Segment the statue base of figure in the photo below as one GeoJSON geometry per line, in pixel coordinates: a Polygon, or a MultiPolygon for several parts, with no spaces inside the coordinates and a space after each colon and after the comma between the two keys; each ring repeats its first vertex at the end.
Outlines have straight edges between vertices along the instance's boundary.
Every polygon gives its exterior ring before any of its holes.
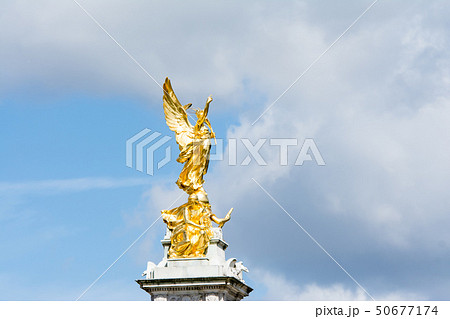
{"type": "Polygon", "coordinates": [[[137,281],[141,288],[151,295],[151,300],[160,301],[200,300],[207,301],[227,301],[240,300],[248,295],[253,289],[246,284],[241,274],[248,271],[246,267],[241,262],[237,262],[235,258],[225,259],[225,250],[229,244],[223,241],[221,228],[212,228],[212,235],[204,257],[176,258],[169,258],[169,254],[171,243],[171,232],[169,229],[161,242],[164,248],[164,259],[157,265],[148,261],[147,269],[143,272],[144,279],[137,281]]]}

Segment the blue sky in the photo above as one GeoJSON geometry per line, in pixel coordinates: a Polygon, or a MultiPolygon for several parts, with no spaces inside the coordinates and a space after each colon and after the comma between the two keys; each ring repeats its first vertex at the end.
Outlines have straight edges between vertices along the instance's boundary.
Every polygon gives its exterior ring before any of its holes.
{"type": "MultiPolygon", "coordinates": [[[[288,166],[279,165],[279,153],[267,143],[260,150],[268,165],[229,166],[227,160],[212,162],[204,184],[216,214],[221,216],[234,206],[233,218],[224,228],[225,239],[230,245],[226,256],[239,258],[250,270],[245,279],[255,290],[248,300],[365,300],[369,298],[253,180],[259,183],[376,299],[449,299],[450,279],[449,197],[450,179],[450,97],[449,8],[444,1],[379,1],[254,125],[250,125],[373,1],[294,1],[279,3],[269,1],[168,3],[161,1],[79,1],[161,85],[167,75],[182,103],[202,107],[208,95],[214,95],[209,116],[217,136],[224,139],[295,138],[302,142],[307,138],[313,138],[327,165],[319,167],[313,160],[297,167],[294,163],[300,147],[290,149],[288,166]]],[[[182,166],[173,160],[150,177],[125,165],[125,141],[146,127],[173,137],[164,120],[161,89],[72,1],[56,2],[2,1],[0,16],[0,146],[3,155],[0,160],[0,300],[75,300],[182,192],[174,185],[182,166]]],[[[148,300],[148,296],[136,283],[149,260],[157,263],[162,257],[161,241],[165,227],[161,219],[83,296],[82,300],[148,300]]],[[[248,155],[242,143],[238,142],[238,164],[248,155]]],[[[175,140],[171,139],[172,159],[177,158],[175,140]]]]}

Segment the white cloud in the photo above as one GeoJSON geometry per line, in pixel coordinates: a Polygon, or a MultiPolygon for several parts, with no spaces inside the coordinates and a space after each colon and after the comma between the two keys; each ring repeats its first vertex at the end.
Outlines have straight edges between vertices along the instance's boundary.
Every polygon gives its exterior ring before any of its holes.
{"type": "MultiPolygon", "coordinates": [[[[288,277],[272,271],[257,269],[254,274],[263,284],[267,291],[264,297],[267,300],[288,300],[311,301],[367,301],[371,300],[367,294],[361,289],[357,287],[352,289],[344,286],[343,284],[337,283],[329,285],[320,285],[316,283],[310,283],[302,285],[296,284],[295,281],[289,279],[288,277]]],[[[413,300],[424,299],[419,295],[412,292],[397,291],[389,292],[382,296],[374,296],[378,300],[413,300]]]]}
{"type": "MultiPolygon", "coordinates": [[[[248,138],[255,142],[262,137],[297,137],[300,141],[313,136],[327,163],[320,173],[310,167],[279,167],[277,153],[267,149],[261,151],[269,165],[231,168],[224,162],[217,172],[219,176],[209,179],[220,181],[218,186],[212,186],[216,192],[223,185],[233,185],[237,181],[249,181],[253,177],[270,188],[284,189],[288,194],[299,185],[311,185],[318,191],[329,213],[336,213],[359,220],[363,226],[383,235],[376,239],[391,245],[406,247],[417,243],[418,229],[426,228],[446,214],[450,202],[444,190],[450,188],[450,153],[448,149],[450,130],[447,124],[450,119],[450,95],[445,88],[448,82],[448,68],[444,67],[450,60],[448,49],[448,30],[444,24],[431,24],[424,21],[430,18],[416,8],[407,10],[408,16],[381,18],[374,7],[372,14],[380,20],[376,23],[363,20],[293,88],[254,126],[249,125],[258,113],[243,114],[240,125],[229,130],[228,137],[248,138]],[[339,198],[339,208],[329,209],[337,204],[334,199],[339,198]],[[283,182],[289,177],[291,182],[283,182]]],[[[270,53],[257,55],[256,59],[266,59],[272,63],[259,69],[253,59],[247,64],[270,99],[275,98],[290,82],[280,84],[280,79],[294,79],[304,68],[297,60],[308,61],[312,58],[300,55],[296,59],[289,54],[302,51],[306,55],[316,56],[326,47],[325,32],[310,32],[313,27],[300,22],[293,28],[283,29],[286,25],[277,28],[278,19],[266,21],[272,34],[285,34],[288,39],[291,31],[299,36],[299,41],[285,41],[279,44],[287,54],[281,59],[269,59],[270,53]],[[276,74],[276,70],[283,70],[283,76],[264,77],[259,72],[269,66],[272,74],[276,74]],[[300,29],[315,40],[304,42],[300,29]]],[[[229,190],[232,194],[245,196],[255,185],[241,183],[229,190]]],[[[435,238],[421,238],[422,244],[435,245],[435,238]]],[[[437,2],[429,14],[441,16],[436,10],[441,5],[437,2]]],[[[241,146],[241,153],[248,154],[241,146]]]]}

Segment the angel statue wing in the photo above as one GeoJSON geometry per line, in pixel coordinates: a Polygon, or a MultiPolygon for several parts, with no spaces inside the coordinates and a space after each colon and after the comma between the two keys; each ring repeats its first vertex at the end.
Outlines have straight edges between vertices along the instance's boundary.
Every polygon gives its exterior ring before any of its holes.
{"type": "Polygon", "coordinates": [[[182,106],[175,94],[172,88],[170,80],[167,77],[163,86],[164,93],[163,100],[163,104],[166,122],[168,126],[171,130],[175,132],[176,137],[176,141],[179,145],[180,150],[184,149],[194,138],[194,127],[190,123],[186,111],[192,104],[189,104],[182,106]]]}

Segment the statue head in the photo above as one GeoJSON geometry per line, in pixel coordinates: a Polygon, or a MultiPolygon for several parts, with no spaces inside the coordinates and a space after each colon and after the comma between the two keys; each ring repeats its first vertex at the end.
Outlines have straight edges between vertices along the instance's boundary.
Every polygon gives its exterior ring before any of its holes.
{"type": "Polygon", "coordinates": [[[198,119],[199,118],[203,116],[203,110],[199,109],[198,108],[195,112],[198,119]]]}

